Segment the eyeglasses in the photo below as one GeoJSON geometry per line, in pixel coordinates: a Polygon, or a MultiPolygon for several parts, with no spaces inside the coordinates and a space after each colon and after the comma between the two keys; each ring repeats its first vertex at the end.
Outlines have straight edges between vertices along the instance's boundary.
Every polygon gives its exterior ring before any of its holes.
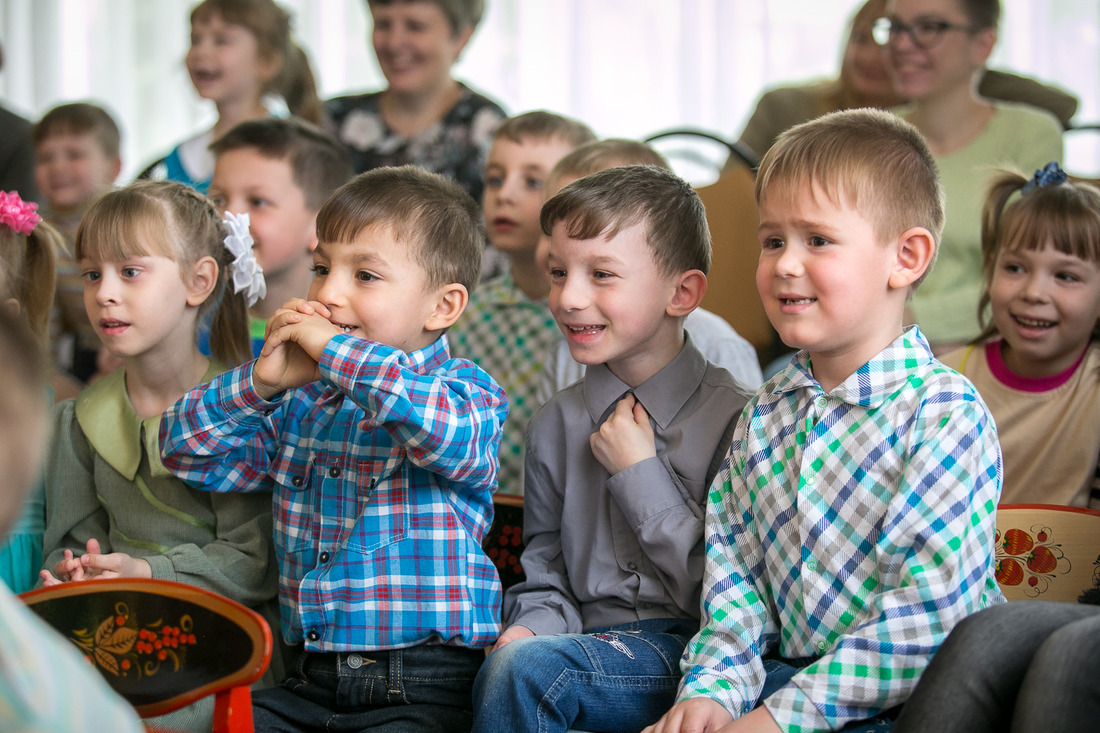
{"type": "Polygon", "coordinates": [[[914,45],[924,50],[930,49],[941,41],[945,32],[949,30],[956,30],[973,33],[981,29],[975,27],[955,24],[942,20],[920,20],[910,25],[903,24],[895,20],[884,17],[876,20],[872,27],[872,35],[876,43],[881,46],[896,42],[902,34],[907,34],[914,45]]]}

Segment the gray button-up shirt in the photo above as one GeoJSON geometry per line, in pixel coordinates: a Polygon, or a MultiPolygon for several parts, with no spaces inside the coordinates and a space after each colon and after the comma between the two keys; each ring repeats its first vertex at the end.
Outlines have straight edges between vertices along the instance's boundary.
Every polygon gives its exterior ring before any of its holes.
{"type": "Polygon", "coordinates": [[[522,624],[538,634],[571,633],[652,618],[698,618],[703,557],[703,518],[708,485],[717,471],[748,396],[727,371],[708,362],[688,337],[681,353],[651,379],[632,390],[604,365],[590,366],[584,379],[554,396],[531,420],[527,440],[523,565],[527,579],[507,591],[504,610],[509,625],[522,624]],[[632,391],[649,414],[658,454],[611,476],[593,454],[589,441],[623,396],[632,391]]]}

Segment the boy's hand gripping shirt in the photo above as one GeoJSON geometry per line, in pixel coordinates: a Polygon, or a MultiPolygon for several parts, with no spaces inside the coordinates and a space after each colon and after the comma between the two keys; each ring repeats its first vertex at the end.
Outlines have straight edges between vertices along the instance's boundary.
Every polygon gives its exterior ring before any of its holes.
{"type": "Polygon", "coordinates": [[[252,386],[250,362],[190,392],[167,412],[160,431],[164,465],[190,484],[212,491],[273,490],[283,634],[289,644],[303,642],[308,651],[378,650],[438,642],[479,648],[493,643],[499,633],[500,585],[496,570],[480,546],[491,521],[501,427],[507,412],[506,396],[488,374],[467,361],[449,359],[445,337],[412,354],[355,336],[338,335],[329,342],[320,361],[321,380],[263,401],[252,386]]]}
{"type": "Polygon", "coordinates": [[[935,360],[919,331],[913,327],[827,395],[813,378],[805,351],[757,393],[743,414],[730,449],[730,458],[711,487],[705,524],[706,556],[703,589],[703,627],[685,651],[680,699],[709,695],[739,718],[755,706],[765,678],[761,656],[773,652],[787,659],[818,658],[764,703],[781,729],[789,731],[834,730],[904,702],[937,648],[957,621],[987,605],[1004,601],[993,577],[995,514],[1001,488],[1001,456],[993,422],[971,382],[935,360]]]}

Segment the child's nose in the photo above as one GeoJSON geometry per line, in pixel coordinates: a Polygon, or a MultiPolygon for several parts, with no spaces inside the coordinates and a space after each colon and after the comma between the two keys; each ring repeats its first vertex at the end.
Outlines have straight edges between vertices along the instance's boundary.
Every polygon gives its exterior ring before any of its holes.
{"type": "Polygon", "coordinates": [[[588,300],[587,289],[581,278],[571,277],[564,277],[557,283],[558,295],[557,299],[561,308],[571,311],[582,310],[587,304],[588,300]]]}
{"type": "Polygon", "coordinates": [[[798,277],[803,271],[802,260],[795,248],[786,245],[776,258],[774,268],[775,274],[782,277],[798,277]]]}
{"type": "Polygon", "coordinates": [[[1024,284],[1023,293],[1023,297],[1032,301],[1041,301],[1046,299],[1047,295],[1045,278],[1039,273],[1032,273],[1027,278],[1024,284]]]}

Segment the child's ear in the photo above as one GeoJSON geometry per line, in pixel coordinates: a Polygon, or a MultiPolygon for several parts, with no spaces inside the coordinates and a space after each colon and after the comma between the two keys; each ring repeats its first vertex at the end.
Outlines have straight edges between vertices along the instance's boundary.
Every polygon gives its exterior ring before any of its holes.
{"type": "Polygon", "coordinates": [[[897,240],[897,259],[888,281],[889,287],[893,289],[906,289],[920,278],[931,265],[935,257],[936,243],[931,233],[923,227],[914,227],[902,233],[897,240]]]}
{"type": "Polygon", "coordinates": [[[315,212],[309,228],[307,248],[310,253],[314,252],[318,245],[319,239],[318,241],[316,226],[316,212],[315,212]]]}
{"type": "Polygon", "coordinates": [[[21,312],[21,307],[19,301],[14,298],[9,298],[2,304],[8,311],[11,316],[19,316],[21,312]]]}
{"type": "Polygon", "coordinates": [[[111,184],[113,185],[118,178],[120,174],[122,165],[120,156],[115,156],[112,161],[111,174],[111,184]]]}
{"type": "Polygon", "coordinates": [[[207,256],[200,259],[193,268],[188,286],[188,294],[187,301],[188,305],[195,307],[199,306],[209,298],[217,283],[218,266],[213,257],[207,256]]]}
{"type": "Polygon", "coordinates": [[[469,295],[465,286],[458,283],[451,283],[438,288],[436,306],[425,323],[424,328],[428,331],[439,331],[448,328],[456,322],[463,312],[468,302],[469,295]]]}
{"type": "Polygon", "coordinates": [[[677,276],[674,283],[675,289],[666,308],[666,313],[673,317],[683,317],[698,308],[707,290],[707,281],[706,276],[701,270],[689,270],[677,276]]]}

